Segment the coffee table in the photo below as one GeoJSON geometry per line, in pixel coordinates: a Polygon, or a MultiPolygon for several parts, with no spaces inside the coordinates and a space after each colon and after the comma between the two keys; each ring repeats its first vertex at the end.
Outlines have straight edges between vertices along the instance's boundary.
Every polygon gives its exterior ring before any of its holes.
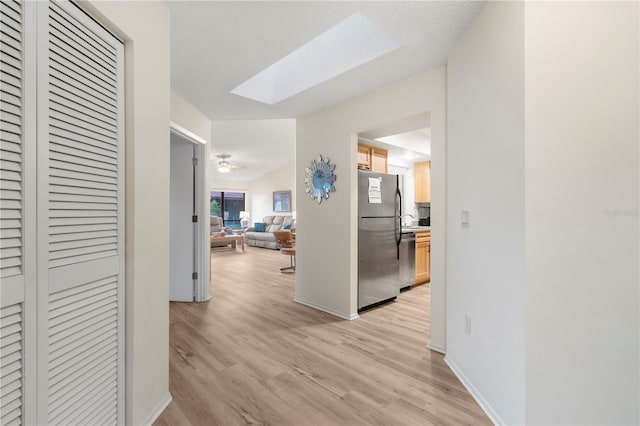
{"type": "Polygon", "coordinates": [[[223,236],[210,236],[210,243],[219,242],[231,243],[231,247],[235,249],[238,242],[241,244],[242,251],[245,252],[245,244],[244,235],[227,235],[223,236]]]}

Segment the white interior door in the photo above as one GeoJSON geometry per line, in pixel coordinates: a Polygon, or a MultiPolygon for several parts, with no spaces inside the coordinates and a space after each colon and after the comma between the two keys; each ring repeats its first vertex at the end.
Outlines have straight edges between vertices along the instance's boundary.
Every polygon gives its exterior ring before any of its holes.
{"type": "Polygon", "coordinates": [[[0,387],[0,425],[31,424],[36,423],[35,412],[29,407],[35,407],[36,323],[36,268],[35,185],[36,169],[35,154],[35,9],[33,5],[26,5],[19,1],[2,1],[0,5],[0,387]]]}
{"type": "Polygon", "coordinates": [[[38,336],[38,424],[112,424],[124,422],[124,234],[123,44],[70,2],[38,2],[38,111],[37,158],[38,336]]]}
{"type": "Polygon", "coordinates": [[[179,137],[171,134],[171,142],[170,193],[170,301],[194,301],[194,279],[193,274],[195,270],[195,231],[193,221],[195,201],[193,160],[194,156],[194,144],[187,142],[181,141],[179,137]]]}
{"type": "Polygon", "coordinates": [[[124,422],[124,272],[123,44],[70,2],[27,2],[3,0],[0,6],[0,224],[0,424],[115,424],[124,422]]]}

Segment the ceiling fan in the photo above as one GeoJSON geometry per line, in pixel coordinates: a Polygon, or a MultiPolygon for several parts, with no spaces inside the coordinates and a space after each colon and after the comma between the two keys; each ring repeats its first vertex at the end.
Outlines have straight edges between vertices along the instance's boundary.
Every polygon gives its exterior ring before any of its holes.
{"type": "Polygon", "coordinates": [[[223,173],[227,173],[237,168],[237,166],[231,165],[229,161],[228,160],[231,156],[227,154],[220,154],[215,156],[219,159],[217,167],[218,172],[223,173]]]}

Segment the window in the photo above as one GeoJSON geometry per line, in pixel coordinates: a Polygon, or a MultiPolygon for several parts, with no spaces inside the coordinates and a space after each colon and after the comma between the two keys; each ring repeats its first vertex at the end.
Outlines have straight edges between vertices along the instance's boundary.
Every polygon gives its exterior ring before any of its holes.
{"type": "Polygon", "coordinates": [[[239,212],[245,210],[245,193],[241,192],[232,192],[212,191],[210,194],[210,215],[222,217],[224,225],[233,229],[241,229],[239,212]]]}

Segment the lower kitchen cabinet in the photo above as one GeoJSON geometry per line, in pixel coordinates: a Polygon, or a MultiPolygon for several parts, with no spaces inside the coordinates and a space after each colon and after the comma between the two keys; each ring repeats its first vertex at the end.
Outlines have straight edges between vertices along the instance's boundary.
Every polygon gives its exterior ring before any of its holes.
{"type": "Polygon", "coordinates": [[[415,284],[422,284],[430,281],[430,232],[423,232],[421,233],[416,233],[415,258],[415,273],[416,275],[415,284]]]}

